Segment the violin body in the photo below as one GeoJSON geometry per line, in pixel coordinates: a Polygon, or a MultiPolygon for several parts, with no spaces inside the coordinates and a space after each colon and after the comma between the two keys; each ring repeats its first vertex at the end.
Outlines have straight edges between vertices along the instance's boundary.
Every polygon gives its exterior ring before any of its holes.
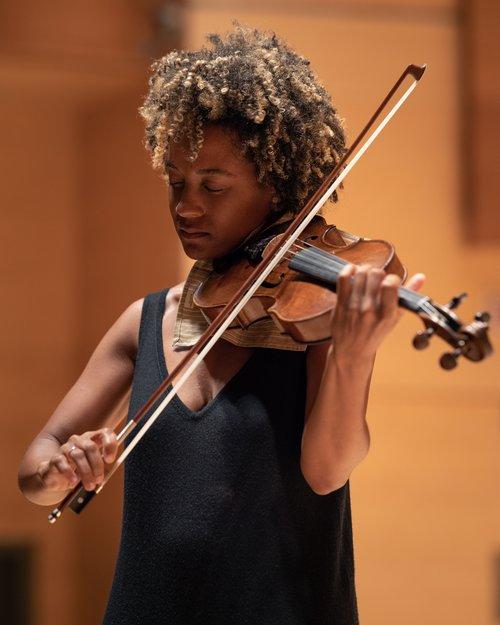
{"type": "MultiPolygon", "coordinates": [[[[267,277],[251,299],[240,312],[231,326],[245,328],[265,318],[270,316],[281,332],[290,335],[297,343],[312,344],[328,340],[331,336],[331,315],[336,303],[335,285],[322,282],[289,267],[289,259],[285,256],[267,277]]],[[[382,269],[387,273],[398,274],[404,283],[408,272],[397,256],[393,245],[386,241],[359,237],[337,229],[335,225],[326,224],[324,218],[316,216],[302,234],[299,246],[311,245],[355,265],[365,264],[382,269]]],[[[202,283],[195,293],[193,300],[210,322],[215,318],[254,269],[253,265],[244,257],[234,263],[223,273],[213,272],[206,281],[202,283]]],[[[266,246],[263,253],[264,258],[280,244],[281,235],[276,235],[266,246]]]]}

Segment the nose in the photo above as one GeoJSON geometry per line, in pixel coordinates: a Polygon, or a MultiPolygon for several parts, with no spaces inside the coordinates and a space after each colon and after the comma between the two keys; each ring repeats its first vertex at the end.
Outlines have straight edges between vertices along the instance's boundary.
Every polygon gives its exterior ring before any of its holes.
{"type": "Polygon", "coordinates": [[[206,211],[198,196],[194,193],[185,188],[179,194],[175,194],[173,200],[177,217],[188,220],[194,220],[202,217],[205,215],[206,211]]]}

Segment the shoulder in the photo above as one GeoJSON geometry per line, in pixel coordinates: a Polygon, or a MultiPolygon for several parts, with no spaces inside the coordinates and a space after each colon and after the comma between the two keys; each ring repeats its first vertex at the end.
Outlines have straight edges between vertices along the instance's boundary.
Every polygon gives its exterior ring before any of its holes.
{"type": "MultiPolygon", "coordinates": [[[[122,313],[115,323],[113,327],[116,340],[116,346],[119,351],[135,362],[137,354],[139,338],[139,332],[144,304],[146,295],[132,302],[122,313]]],[[[169,309],[177,308],[184,283],[180,283],[169,288],[166,297],[165,307],[169,309]]]]}
{"type": "Polygon", "coordinates": [[[124,356],[135,362],[137,351],[139,330],[145,297],[142,297],[134,301],[122,312],[112,328],[115,332],[116,340],[116,349],[124,356]]]}
{"type": "Polygon", "coordinates": [[[173,308],[177,309],[179,304],[182,293],[185,283],[186,282],[181,282],[169,288],[166,296],[165,309],[166,310],[173,308]]]}

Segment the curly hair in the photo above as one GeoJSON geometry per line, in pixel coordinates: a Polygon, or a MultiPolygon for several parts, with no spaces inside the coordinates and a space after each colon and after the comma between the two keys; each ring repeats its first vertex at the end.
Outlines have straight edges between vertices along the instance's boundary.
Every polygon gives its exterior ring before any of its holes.
{"type": "MultiPolygon", "coordinates": [[[[258,182],[273,187],[277,196],[276,211],[298,211],[328,172],[332,170],[346,151],[343,119],[339,117],[328,93],[310,69],[310,61],[293,50],[273,32],[264,32],[235,23],[233,31],[222,37],[218,34],[207,34],[209,44],[196,51],[174,51],[153,62],[149,82],[149,91],[139,111],[146,123],[145,147],[151,154],[153,168],[161,171],[162,177],[168,179],[165,162],[169,141],[188,140],[190,160],[195,160],[203,144],[205,123],[217,123],[234,130],[243,155],[255,165],[258,182]]],[[[338,198],[335,191],[330,198],[334,203],[338,198]]]]}

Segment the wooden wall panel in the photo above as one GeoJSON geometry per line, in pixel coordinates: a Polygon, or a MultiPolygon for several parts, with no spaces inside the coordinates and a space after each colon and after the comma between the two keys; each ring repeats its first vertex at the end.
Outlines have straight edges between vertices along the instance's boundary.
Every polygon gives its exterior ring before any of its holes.
{"type": "Polygon", "coordinates": [[[468,240],[475,243],[500,244],[500,219],[498,207],[498,173],[500,169],[500,159],[498,147],[498,138],[500,134],[500,47],[498,43],[498,30],[500,23],[500,3],[493,0],[468,0],[464,25],[462,58],[468,82],[466,94],[464,128],[466,135],[464,159],[464,231],[468,240]]]}
{"type": "Polygon", "coordinates": [[[473,623],[494,624],[495,584],[493,558],[497,545],[500,510],[497,497],[500,462],[497,451],[499,434],[497,396],[465,393],[454,396],[437,390],[420,392],[392,389],[391,395],[378,385],[376,376],[370,411],[372,446],[369,456],[358,469],[352,484],[353,512],[355,520],[358,581],[362,621],[368,625],[411,623],[469,625],[473,623]]]}
{"type": "Polygon", "coordinates": [[[396,12],[409,10],[414,12],[426,11],[438,9],[456,9],[459,5],[461,0],[307,0],[271,0],[267,2],[263,0],[192,0],[189,4],[189,8],[199,10],[220,10],[234,14],[241,12],[268,11],[292,11],[309,12],[311,8],[322,10],[328,13],[355,11],[359,14],[369,12],[373,10],[383,12],[392,10],[396,12]]]}
{"type": "Polygon", "coordinates": [[[4,3],[0,8],[0,70],[2,143],[0,149],[2,179],[0,220],[2,241],[2,341],[1,381],[4,415],[1,425],[0,543],[31,543],[34,548],[34,625],[84,625],[101,622],[113,572],[120,530],[121,500],[121,472],[79,518],[68,510],[54,527],[47,523],[48,509],[27,502],[17,488],[17,470],[24,451],[77,378],[104,333],[132,301],[178,280],[179,246],[168,216],[165,185],[152,170],[142,143],[143,125],[136,109],[147,89],[149,59],[147,26],[153,4],[145,6],[120,0],[105,5],[97,2],[55,3],[49,8],[32,2],[4,3]]]}
{"type": "Polygon", "coordinates": [[[31,99],[20,99],[10,92],[1,104],[2,133],[0,160],[2,175],[0,225],[2,240],[2,262],[0,266],[2,293],[0,383],[3,411],[0,427],[0,454],[2,461],[0,484],[0,540],[4,543],[27,543],[32,545],[34,558],[33,580],[35,595],[32,599],[35,611],[34,625],[53,623],[73,623],[73,613],[78,601],[79,569],[74,566],[78,542],[77,525],[63,524],[55,530],[48,524],[46,509],[27,503],[17,489],[17,471],[22,455],[73,380],[77,370],[75,364],[75,338],[80,320],[75,287],[79,280],[78,217],[74,202],[75,192],[76,159],[72,148],[75,138],[71,113],[55,103],[43,102],[39,97],[35,108],[31,99]]]}

